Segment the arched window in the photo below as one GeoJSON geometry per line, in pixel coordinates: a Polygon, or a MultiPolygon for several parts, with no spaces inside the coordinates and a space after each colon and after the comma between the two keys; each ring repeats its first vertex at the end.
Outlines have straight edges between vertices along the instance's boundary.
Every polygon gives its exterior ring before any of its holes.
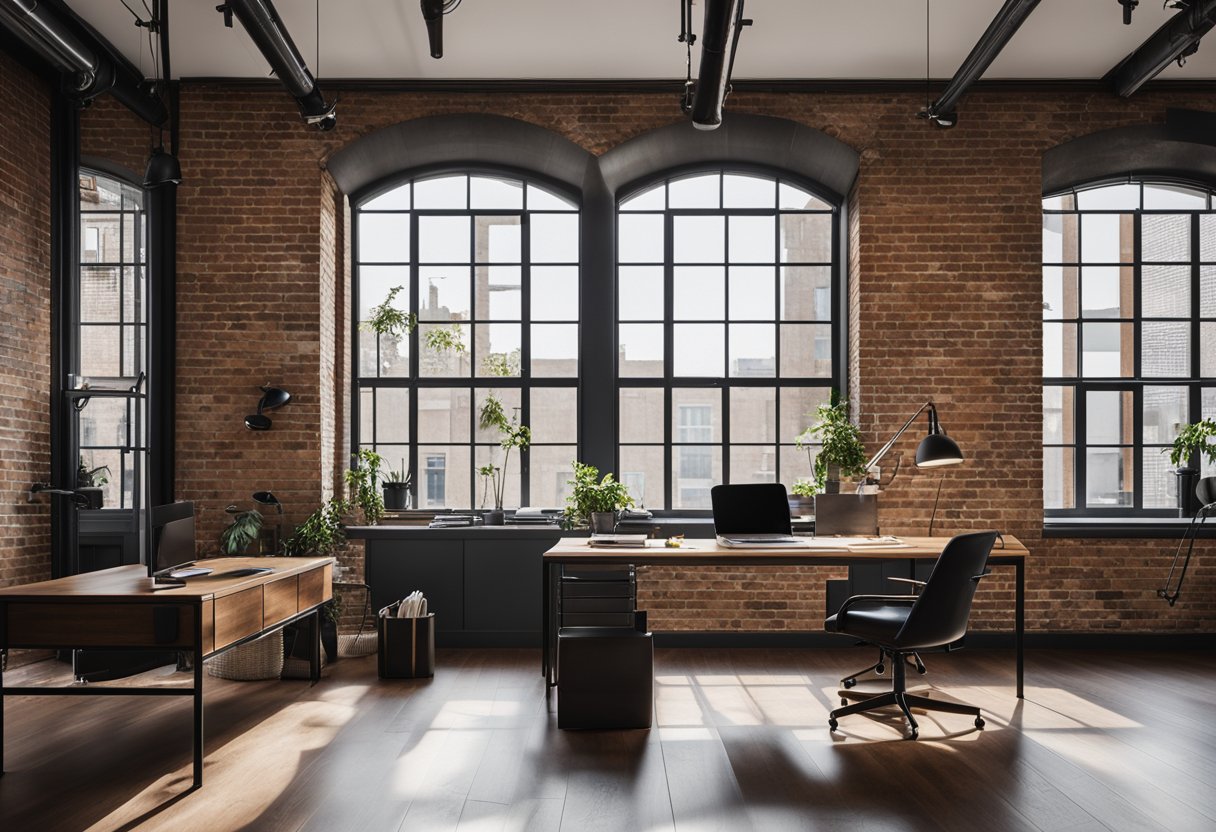
{"type": "MultiPolygon", "coordinates": [[[[1060,517],[1178,516],[1178,492],[1168,451],[1181,426],[1216,413],[1216,222],[1210,188],[1144,179],[1058,192],[1043,199],[1044,505],[1046,515],[1060,517]]],[[[1204,462],[1203,475],[1214,473],[1204,462]]]]}
{"type": "Polygon", "coordinates": [[[634,497],[649,508],[708,509],[710,486],[720,482],[784,482],[788,488],[812,475],[809,454],[794,445],[795,438],[808,424],[808,413],[842,387],[839,210],[798,183],[777,176],[720,168],[667,178],[628,193],[619,204],[617,246],[618,278],[617,318],[618,472],[634,497]]]}
{"type": "Polygon", "coordinates": [[[412,470],[419,508],[494,506],[479,468],[504,465],[500,431],[480,428],[478,418],[491,397],[500,403],[508,420],[531,427],[531,446],[521,454],[512,450],[505,472],[505,506],[560,504],[578,441],[579,206],[544,183],[494,172],[464,171],[416,177],[366,198],[355,207],[354,290],[356,360],[355,445],[375,449],[391,467],[412,470]],[[405,336],[376,335],[367,327],[376,310],[391,297],[392,306],[417,322],[405,336]]]}

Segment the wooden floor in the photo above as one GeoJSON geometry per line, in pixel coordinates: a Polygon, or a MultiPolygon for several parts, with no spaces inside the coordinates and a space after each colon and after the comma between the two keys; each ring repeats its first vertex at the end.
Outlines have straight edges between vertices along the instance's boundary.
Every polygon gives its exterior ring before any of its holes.
{"type": "MultiPolygon", "coordinates": [[[[190,792],[189,701],[157,698],[11,698],[6,702],[7,773],[0,781],[0,830],[325,830],[528,830],[622,830],[1040,830],[1050,832],[1216,830],[1216,667],[1207,653],[1033,652],[1028,655],[1026,700],[1014,699],[1010,653],[973,651],[927,657],[934,687],[986,709],[987,729],[977,732],[968,716],[924,715],[918,742],[903,741],[899,719],[847,717],[836,735],[826,729],[826,712],[838,702],[836,680],[870,659],[870,650],[664,650],[656,652],[656,728],[649,731],[563,732],[546,706],[536,650],[440,650],[436,677],[427,681],[377,681],[374,657],[340,660],[314,688],[303,682],[226,682],[208,678],[206,785],[190,792]]],[[[6,681],[46,675],[51,662],[7,674],[6,681]]]]}

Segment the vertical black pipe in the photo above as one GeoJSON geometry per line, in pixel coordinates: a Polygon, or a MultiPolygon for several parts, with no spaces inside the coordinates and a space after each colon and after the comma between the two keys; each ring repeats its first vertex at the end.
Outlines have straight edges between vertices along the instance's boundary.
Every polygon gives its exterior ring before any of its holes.
{"type": "Polygon", "coordinates": [[[604,310],[615,310],[615,203],[596,165],[592,161],[586,177],[580,221],[580,258],[581,264],[579,378],[580,447],[578,452],[580,461],[596,466],[603,473],[616,470],[616,422],[618,415],[615,374],[615,351],[603,346],[616,343],[615,312],[606,315],[604,310]]]}

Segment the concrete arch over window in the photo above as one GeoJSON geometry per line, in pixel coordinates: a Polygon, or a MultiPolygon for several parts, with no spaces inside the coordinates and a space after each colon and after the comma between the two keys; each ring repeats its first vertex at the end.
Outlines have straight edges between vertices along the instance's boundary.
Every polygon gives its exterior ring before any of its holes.
{"type": "Polygon", "coordinates": [[[1108,129],[1074,139],[1050,149],[1044,154],[1042,164],[1042,187],[1044,195],[1051,195],[1070,188],[1129,179],[1175,179],[1216,186],[1216,131],[1203,128],[1170,114],[1165,125],[1143,125],[1108,129]]]}

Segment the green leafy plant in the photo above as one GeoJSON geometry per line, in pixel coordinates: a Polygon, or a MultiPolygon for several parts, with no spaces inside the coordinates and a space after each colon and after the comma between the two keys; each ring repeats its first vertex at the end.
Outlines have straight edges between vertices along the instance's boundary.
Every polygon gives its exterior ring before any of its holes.
{"type": "Polygon", "coordinates": [[[482,370],[485,375],[504,377],[510,377],[519,376],[521,372],[521,364],[520,351],[516,349],[508,353],[488,353],[482,361],[482,370]]]}
{"type": "Polygon", "coordinates": [[[109,481],[107,476],[111,473],[109,467],[104,465],[89,469],[82,455],[79,459],[77,475],[77,487],[98,487],[106,485],[109,481]]]}
{"type": "Polygon", "coordinates": [[[506,481],[506,473],[512,448],[521,452],[530,446],[531,438],[531,427],[519,423],[518,413],[508,418],[502,403],[492,390],[487,396],[479,413],[479,427],[483,430],[497,430],[500,436],[499,446],[505,451],[502,467],[494,465],[493,461],[478,468],[478,474],[483,477],[483,504],[487,488],[492,488],[496,510],[502,511],[506,481]]]}
{"type": "Polygon", "coordinates": [[[290,556],[330,555],[346,540],[344,518],[352,509],[351,503],[343,498],[333,498],[315,511],[298,526],[284,545],[284,553],[290,556]]]}
{"type": "Polygon", "coordinates": [[[614,512],[623,508],[632,507],[634,503],[625,484],[617,481],[611,473],[606,474],[600,479],[598,467],[581,463],[576,460],[572,462],[573,472],[573,479],[567,482],[573,486],[572,494],[566,498],[567,505],[564,512],[564,519],[568,527],[589,522],[591,513],[602,512],[614,512]]]}
{"type": "Polygon", "coordinates": [[[251,543],[258,538],[263,524],[263,515],[255,509],[239,511],[235,505],[229,505],[226,510],[233,517],[230,525],[223,529],[218,537],[222,551],[227,555],[236,555],[244,552],[251,543]]]}
{"type": "MultiPolygon", "coordinates": [[[[834,468],[838,469],[836,476],[845,477],[862,476],[865,472],[866,455],[859,430],[849,419],[848,401],[840,399],[839,392],[833,389],[829,402],[818,406],[814,414],[814,422],[795,438],[796,447],[806,452],[814,477],[810,484],[810,494],[824,493],[829,476],[829,469],[834,468]],[[812,458],[813,444],[820,444],[819,453],[812,458]]],[[[793,492],[808,497],[807,487],[801,487],[796,483],[793,492]]]]}
{"type": "Polygon", "coordinates": [[[384,505],[382,495],[378,485],[381,480],[381,467],[383,463],[383,457],[371,449],[362,448],[352,457],[352,467],[346,471],[344,476],[346,484],[350,491],[350,500],[354,507],[361,509],[366,523],[370,525],[376,525],[384,513],[384,505]]]}
{"type": "Polygon", "coordinates": [[[790,493],[797,496],[808,497],[812,497],[819,493],[816,489],[816,484],[814,479],[798,478],[793,484],[790,489],[790,493]]]}
{"type": "Polygon", "coordinates": [[[372,317],[361,326],[367,330],[382,335],[399,338],[404,335],[412,334],[417,324],[417,317],[412,313],[405,313],[393,306],[397,294],[404,290],[403,285],[391,288],[385,300],[380,304],[372,308],[372,317]]]}
{"type": "Polygon", "coordinates": [[[399,469],[390,469],[384,476],[382,480],[382,484],[402,485],[408,487],[412,481],[412,473],[407,471],[406,460],[402,457],[399,469]]]}
{"type": "Polygon", "coordinates": [[[448,352],[462,354],[466,352],[467,348],[463,340],[463,333],[459,326],[454,324],[450,326],[439,326],[430,328],[425,332],[423,339],[425,346],[432,351],[437,353],[448,352]]]}
{"type": "Polygon", "coordinates": [[[1162,453],[1170,451],[1169,461],[1175,468],[1187,465],[1196,450],[1210,464],[1216,464],[1216,445],[1212,445],[1212,439],[1216,437],[1216,421],[1208,418],[1183,426],[1170,449],[1162,449],[1162,453]]]}

